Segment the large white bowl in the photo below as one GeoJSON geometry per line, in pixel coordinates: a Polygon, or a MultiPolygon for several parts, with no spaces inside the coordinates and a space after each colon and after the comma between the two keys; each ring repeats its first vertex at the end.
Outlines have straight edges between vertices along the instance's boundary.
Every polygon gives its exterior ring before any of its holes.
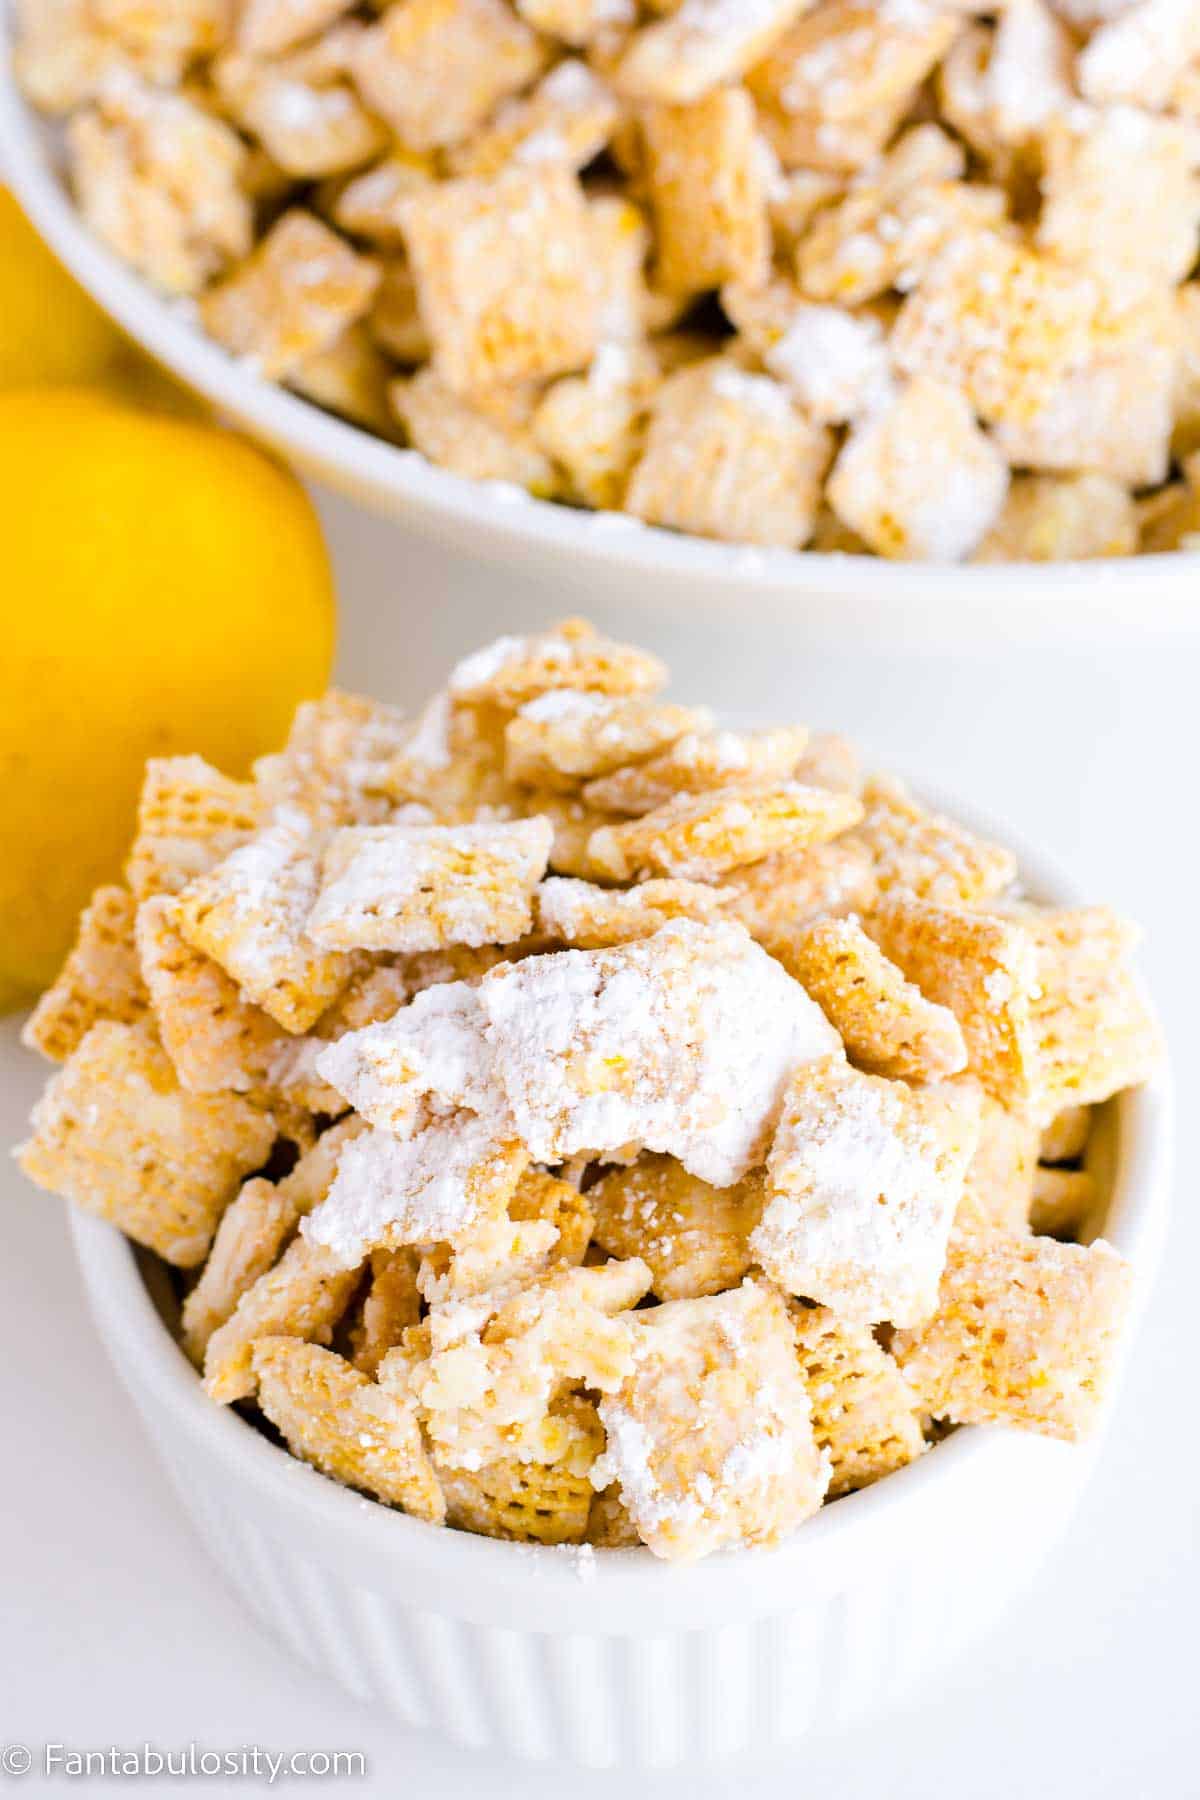
{"type": "Polygon", "coordinates": [[[1181,554],[1057,564],[960,567],[889,563],[874,558],[739,548],[650,528],[618,513],[590,514],[534,499],[507,484],[471,482],[434,467],[414,452],[394,447],[257,377],[204,336],[181,308],[164,300],[104,248],[82,224],[56,170],[52,138],[17,92],[9,66],[3,9],[0,5],[0,173],[53,251],[108,313],[167,369],[302,470],[374,510],[468,553],[559,576],[583,606],[639,585],[648,607],[673,608],[696,629],[706,608],[738,609],[748,631],[770,631],[779,641],[991,649],[1001,644],[1132,642],[1200,636],[1200,562],[1181,554]]]}
{"type": "MultiPolygon", "coordinates": [[[[961,1428],[907,1469],[824,1509],[777,1550],[723,1553],[689,1568],[664,1565],[642,1549],[579,1555],[576,1551],[505,1544],[425,1525],[350,1492],[291,1458],[233,1411],[214,1406],[164,1323],[175,1305],[162,1267],[136,1251],[114,1228],[77,1213],[71,1226],[92,1312],[105,1346],[209,1551],[255,1616],[291,1650],[355,1694],[466,1745],[598,1766],[656,1766],[788,1745],[811,1731],[838,1728],[901,1697],[982,1634],[1028,1582],[1063,1533],[1084,1491],[1102,1432],[1081,1447],[996,1428],[961,1428]]],[[[1088,1154],[1102,1200],[1088,1234],[1102,1233],[1133,1263],[1136,1288],[1125,1353],[1150,1286],[1166,1227],[1171,1157],[1171,1107],[1167,1074],[1100,1109],[1088,1154]]],[[[1031,893],[1072,904],[1069,886],[1017,847],[1031,893]]]]}

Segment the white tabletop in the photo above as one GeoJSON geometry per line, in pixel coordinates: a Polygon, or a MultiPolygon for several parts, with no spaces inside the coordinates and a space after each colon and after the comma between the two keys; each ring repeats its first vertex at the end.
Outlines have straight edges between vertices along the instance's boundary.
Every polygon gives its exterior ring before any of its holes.
{"type": "MultiPolygon", "coordinates": [[[[5,1249],[0,1261],[0,1411],[8,1445],[0,1491],[0,1741],[31,1745],[36,1767],[12,1792],[75,1788],[37,1774],[42,1744],[362,1750],[369,1792],[459,1796],[609,1796],[610,1778],[504,1764],[445,1748],[330,1690],[268,1642],[219,1585],[88,1325],[59,1203],[4,1176],[5,1249]]],[[[839,1800],[1004,1800],[1035,1794],[1066,1800],[1179,1800],[1200,1792],[1200,1714],[1195,1703],[1196,1517],[1200,1456],[1192,1382],[1196,1273],[1200,1266],[1200,1207],[1183,1191],[1161,1276],[1103,1457],[1072,1537],[996,1634],[911,1709],[845,1736],[811,1740],[788,1761],[644,1783],[651,1794],[839,1795],[839,1800]]],[[[1144,652],[1106,658],[1009,652],[964,662],[883,658],[864,645],[841,655],[805,655],[801,639],[763,654],[750,647],[748,619],[731,614],[727,636],[670,633],[651,596],[627,593],[598,622],[646,641],[672,661],[679,695],[845,729],[915,777],[958,790],[1075,872],[1082,886],[1140,919],[1147,930],[1145,965],[1172,1038],[1184,1130],[1199,1080],[1195,799],[1186,773],[1196,708],[1196,653],[1144,652]]],[[[572,611],[570,591],[529,587],[435,551],[332,501],[323,504],[344,598],[340,680],[412,704],[438,681],[449,658],[500,632],[572,611]]],[[[16,1059],[11,1022],[0,1044],[0,1141],[15,1143],[42,1072],[32,1058],[16,1059]]],[[[98,1778],[86,1792],[128,1791],[125,1783],[98,1778]]]]}

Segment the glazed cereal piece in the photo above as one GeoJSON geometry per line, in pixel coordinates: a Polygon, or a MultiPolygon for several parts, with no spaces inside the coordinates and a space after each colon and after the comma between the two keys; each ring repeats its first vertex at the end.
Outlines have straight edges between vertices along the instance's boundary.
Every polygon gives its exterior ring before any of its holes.
{"type": "Polygon", "coordinates": [[[306,924],[312,942],[332,952],[365,948],[415,953],[456,944],[475,946],[510,943],[531,929],[531,896],[546,869],[553,833],[546,821],[531,819],[470,825],[348,827],[334,834],[325,851],[320,886],[306,924]]]}
{"type": "Polygon", "coordinates": [[[854,918],[819,919],[797,931],[783,957],[784,965],[815,999],[840,1035],[850,1060],[868,1072],[911,1081],[936,1081],[964,1070],[968,1056],[959,1023],[948,1009],[929,1002],[882,953],[854,918]]]}
{"type": "Polygon", "coordinates": [[[263,1335],[253,1348],[260,1409],[282,1435],[292,1453],[342,1484],[365,1491],[434,1525],[444,1522],[445,1504],[437,1478],[423,1446],[419,1425],[411,1409],[330,1351],[290,1336],[263,1335]]]}
{"type": "Polygon", "coordinates": [[[819,1508],[829,1483],[830,1461],[817,1445],[786,1304],[769,1287],[751,1280],[723,1295],[671,1302],[635,1317],[636,1361],[616,1393],[601,1398],[599,1412],[607,1434],[607,1451],[592,1471],[597,1488],[614,1481],[641,1538],[659,1558],[689,1562],[723,1547],[776,1544],[819,1508]]]}
{"type": "Polygon", "coordinates": [[[619,1487],[614,1483],[600,1492],[592,1495],[584,1541],[595,1548],[608,1550],[638,1547],[642,1541],[620,1496],[619,1487]]]}
{"type": "Polygon", "coordinates": [[[528,86],[546,64],[546,47],[502,0],[407,0],[403,7],[387,9],[379,23],[363,34],[352,57],[353,76],[367,105],[389,125],[402,147],[422,153],[458,143],[474,134],[502,100],[528,86]]]}
{"type": "Polygon", "coordinates": [[[592,882],[610,879],[590,853],[589,847],[594,831],[611,822],[611,815],[592,808],[577,798],[546,790],[536,790],[526,796],[528,813],[548,819],[554,834],[550,855],[550,869],[556,874],[592,882]]]}
{"type": "Polygon", "coordinates": [[[587,783],[584,794],[589,803],[608,811],[643,816],[682,794],[706,794],[722,787],[772,783],[792,776],[809,743],[808,729],[799,725],[750,730],[689,730],[678,737],[670,747],[658,755],[587,783]]]}
{"type": "Polygon", "coordinates": [[[835,1050],[836,1035],[800,987],[736,925],[675,920],[649,938],[608,950],[559,952],[497,967],[478,985],[494,1062],[521,1138],[535,1161],[551,1165],[580,1153],[605,1154],[636,1145],[673,1154],[694,1174],[721,1187],[737,1182],[763,1157],[785,1082],[797,1063],[835,1050]]]}
{"type": "MultiPolygon", "coordinates": [[[[132,47],[105,28],[90,0],[16,0],[13,23],[13,69],[21,89],[39,110],[64,115],[92,99],[114,72],[125,72],[134,61],[132,47]]],[[[156,67],[139,71],[151,79],[175,82],[181,73],[178,64],[155,57],[156,67]]]]}
{"type": "Polygon", "coordinates": [[[749,1246],[767,1274],[788,1292],[819,1300],[855,1323],[915,1324],[933,1312],[949,1234],[979,1133],[979,1094],[949,1085],[918,1087],[861,1074],[836,1056],[799,1068],[789,1090],[767,1164],[766,1205],[749,1246]]]}
{"type": "Polygon", "coordinates": [[[864,170],[879,158],[911,110],[911,95],[898,92],[888,106],[844,118],[830,119],[817,110],[792,112],[758,101],[759,119],[765,145],[787,174],[804,171],[837,178],[840,182],[864,170]]]}
{"type": "Polygon", "coordinates": [[[1186,481],[1170,484],[1138,504],[1141,552],[1150,554],[1178,551],[1193,551],[1200,546],[1200,484],[1197,480],[1196,455],[1194,451],[1185,461],[1186,481]]]}
{"type": "Polygon", "coordinates": [[[968,1168],[957,1217],[960,1224],[974,1217],[1016,1233],[1026,1229],[1038,1159],[1039,1129],[1022,1112],[1012,1111],[990,1095],[982,1093],[979,1144],[968,1168]]]}
{"type": "Polygon", "coordinates": [[[1094,1177],[1087,1170],[1039,1167],[1035,1171],[1028,1217],[1030,1227],[1035,1234],[1070,1239],[1079,1233],[1096,1203],[1097,1191],[1094,1177]]]}
{"type": "Polygon", "coordinates": [[[644,452],[635,468],[625,497],[625,509],[646,522],[730,541],[798,549],[810,535],[830,450],[829,436],[795,409],[787,389],[768,376],[747,373],[722,356],[681,369],[664,383],[654,398],[644,452]]]}
{"type": "Polygon", "coordinates": [[[928,122],[908,130],[888,152],[857,175],[840,201],[819,211],[797,250],[796,269],[801,289],[813,301],[851,306],[870,300],[893,286],[907,292],[924,274],[939,251],[952,238],[974,228],[1001,222],[1006,210],[1006,198],[1000,189],[964,183],[964,150],[936,125],[928,122]]]}
{"type": "Polygon", "coordinates": [[[485,397],[484,404],[459,397],[430,366],[419,370],[411,379],[394,381],[389,388],[389,400],[415,448],[438,466],[470,479],[508,483],[540,497],[554,497],[562,485],[552,458],[540,448],[529,428],[534,409],[534,396],[520,390],[485,397]]]}
{"type": "Polygon", "coordinates": [[[578,172],[602,153],[620,122],[623,109],[608,85],[583,61],[572,57],[556,65],[528,94],[505,102],[482,131],[448,154],[449,172],[455,175],[493,176],[511,160],[528,165],[553,162],[578,172]]]}
{"type": "Polygon", "coordinates": [[[723,880],[727,916],[737,918],[771,954],[782,959],[797,930],[812,920],[864,911],[872,905],[877,892],[875,866],[870,850],[851,833],[822,845],[772,856],[758,863],[731,871],[723,880]]]}
{"type": "Polygon", "coordinates": [[[735,80],[768,51],[806,5],[806,0],[761,0],[741,8],[727,6],[723,0],[684,0],[664,20],[647,24],[627,41],[613,74],[620,91],[635,100],[684,104],[700,100],[721,84],[735,80]]]}
{"type": "Polygon", "coordinates": [[[196,1366],[202,1367],[207,1344],[216,1331],[231,1317],[242,1295],[272,1268],[295,1223],[293,1208],[281,1187],[260,1177],[245,1182],[222,1216],[200,1278],[185,1299],[182,1314],[182,1345],[196,1366]]]}
{"type": "Polygon", "coordinates": [[[580,1395],[567,1395],[551,1406],[546,1423],[546,1443],[532,1459],[514,1457],[487,1464],[475,1471],[460,1469],[438,1472],[447,1501],[447,1524],[494,1538],[526,1543],[569,1544],[584,1541],[594,1495],[588,1473],[604,1446],[604,1435],[594,1404],[580,1395]]]}
{"type": "Polygon", "coordinates": [[[349,327],[329,348],[308,359],[290,378],[288,386],[318,405],[384,437],[395,437],[396,429],[387,396],[391,366],[364,325],[359,323],[349,327]]]}
{"type": "Polygon", "coordinates": [[[254,1340],[276,1334],[328,1346],[361,1281],[361,1263],[346,1269],[329,1250],[294,1236],[278,1261],[242,1292],[231,1314],[208,1338],[204,1360],[205,1388],[211,1398],[223,1404],[251,1397],[255,1391],[254,1340]]]}
{"type": "Polygon", "coordinates": [[[485,1021],[476,987],[462,981],[448,981],[423,990],[390,1017],[339,1037],[322,1052],[316,1065],[321,1074],[371,1124],[404,1138],[426,1122],[429,1110],[444,1113],[463,1106],[480,1115],[496,1111],[503,1104],[484,1033],[485,1021]]]}
{"type": "Polygon", "coordinates": [[[759,1218],[763,1200],[762,1172],[755,1171],[730,1188],[718,1189],[692,1175],[671,1157],[646,1155],[628,1167],[613,1170],[587,1191],[595,1216],[594,1239],[602,1250],[614,1257],[640,1257],[652,1271],[654,1295],[661,1300],[691,1299],[736,1287],[752,1266],[748,1238],[759,1218]]]}
{"type": "Polygon", "coordinates": [[[166,895],[148,898],[137,911],[136,940],[142,978],[154,1013],[157,1030],[182,1086],[191,1093],[204,1094],[261,1089],[266,1083],[273,1058],[289,1035],[264,1011],[242,999],[237,985],[219,964],[192,946],[180,932],[180,900],[166,895]]]}
{"type": "Polygon", "coordinates": [[[546,378],[578,370],[589,362],[598,344],[598,308],[591,268],[588,212],[581,187],[571,171],[552,162],[544,166],[512,164],[493,177],[442,182],[414,193],[401,203],[400,219],[417,287],[420,309],[432,344],[432,366],[453,391],[466,395],[502,384],[546,378]]]}
{"type": "Polygon", "coordinates": [[[392,802],[385,780],[395,755],[412,728],[395,709],[375,699],[333,688],[316,700],[302,702],[297,708],[284,750],[256,761],[253,772],[258,786],[271,803],[298,806],[320,824],[334,826],[377,823],[391,816],[392,802]]]}
{"type": "Polygon", "coordinates": [[[639,697],[606,696],[571,689],[545,693],[524,705],[505,727],[505,770],[510,781],[526,786],[571,789],[583,781],[641,761],[670,746],[687,732],[702,731],[712,722],[707,711],[639,697]]]}
{"type": "Polygon", "coordinates": [[[393,1250],[378,1250],[371,1253],[369,1283],[357,1323],[352,1332],[354,1367],[373,1380],[385,1355],[403,1341],[404,1332],[420,1323],[421,1298],[417,1285],[418,1254],[411,1246],[393,1250]]]}
{"type": "Polygon", "coordinates": [[[434,156],[393,147],[388,154],[370,167],[322,190],[322,208],[338,228],[352,236],[361,237],[383,250],[398,250],[403,242],[398,210],[401,202],[411,193],[430,184],[437,177],[434,156]]]}
{"type": "MultiPolygon", "coordinates": [[[[649,1272],[643,1263],[632,1261],[593,1268],[558,1269],[538,1278],[505,1302],[484,1327],[437,1351],[409,1378],[436,1461],[445,1468],[470,1470],[511,1456],[534,1457],[545,1442],[546,1417],[553,1403],[578,1383],[604,1394],[613,1393],[630,1370],[634,1353],[634,1329],[626,1314],[649,1289],[649,1272]]],[[[388,1367],[386,1360],[380,1375],[386,1382],[388,1367]]]]}
{"type": "Polygon", "coordinates": [[[232,1094],[215,1099],[190,1095],[179,1087],[171,1063],[146,1027],[102,1020],[91,1029],[44,1092],[32,1115],[33,1135],[18,1153],[21,1167],[34,1183],[109,1221],[177,1267],[194,1267],[203,1261],[222,1212],[243,1177],[266,1161],[276,1137],[271,1117],[232,1094]]]}
{"type": "Polygon", "coordinates": [[[585,375],[565,378],[553,384],[539,403],[531,421],[532,435],[544,454],[565,471],[571,492],[580,502],[596,509],[618,509],[631,473],[642,448],[649,405],[660,380],[656,356],[649,349],[620,342],[602,343],[585,375]]]}
{"type": "Polygon", "coordinates": [[[1137,0],[1130,8],[1103,22],[1079,55],[1078,76],[1080,90],[1086,99],[1098,104],[1126,102],[1153,110],[1163,107],[1191,61],[1200,55],[1200,18],[1188,0],[1137,0]]]}
{"type": "Polygon", "coordinates": [[[855,315],[840,307],[810,304],[800,300],[785,329],[763,352],[764,367],[788,387],[810,418],[823,425],[843,424],[869,410],[885,392],[888,379],[888,356],[880,322],[868,314],[855,315]]]}
{"type": "MultiPolygon", "coordinates": [[[[588,194],[588,227],[593,257],[593,279],[597,296],[597,337],[601,355],[606,345],[638,346],[647,334],[666,334],[686,312],[690,297],[667,294],[649,283],[646,266],[651,246],[651,234],[645,210],[623,195],[601,191],[588,194]]],[[[670,346],[658,335],[653,347],[656,363],[665,374],[671,370],[670,346]]]]}
{"type": "Polygon", "coordinates": [[[917,8],[873,8],[855,0],[833,0],[805,13],[750,72],[747,83],[759,104],[785,114],[812,114],[832,122],[891,110],[898,100],[911,97],[948,48],[961,24],[953,11],[931,5],[917,8]]]}
{"type": "Polygon", "coordinates": [[[783,781],[773,785],[747,783],[696,795],[683,794],[640,818],[594,832],[589,848],[594,859],[616,880],[625,880],[637,873],[698,880],[716,880],[729,871],[779,853],[822,844],[857,823],[863,812],[855,797],[783,781]]]}
{"type": "Polygon", "coordinates": [[[681,917],[702,920],[714,919],[727,898],[723,891],[703,883],[664,879],[647,881],[628,889],[603,888],[591,882],[551,876],[542,882],[535,895],[536,928],[552,939],[572,948],[597,949],[622,944],[652,935],[668,920],[681,917]]]}
{"type": "Polygon", "coordinates": [[[153,88],[122,72],[105,80],[94,107],[73,117],[66,131],[72,185],[85,222],[108,246],[164,292],[174,295],[195,295],[232,261],[248,254],[252,239],[252,207],[238,184],[245,150],[234,130],[180,94],[153,88]]]}
{"type": "Polygon", "coordinates": [[[219,772],[198,755],[148,759],[138,804],[136,832],[124,873],[137,901],[158,893],[177,893],[197,876],[211,869],[234,849],[245,843],[265,821],[264,797],[251,783],[235,781],[219,772]]]}
{"type": "Polygon", "coordinates": [[[1125,486],[1106,475],[1086,473],[1066,476],[1019,476],[1014,479],[998,520],[973,555],[976,562],[1053,561],[1131,555],[1138,548],[1138,517],[1133,497],[1125,486]]]}
{"type": "Polygon", "coordinates": [[[979,147],[973,135],[967,140],[989,160],[989,140],[1024,150],[1076,102],[1074,92],[1075,42],[1068,28],[1043,0],[1013,0],[1000,12],[981,72],[978,98],[982,119],[973,129],[983,131],[985,142],[979,147]]]}
{"type": "Polygon", "coordinates": [[[577,1266],[583,1263],[593,1233],[594,1213],[590,1200],[568,1181],[557,1178],[535,1168],[529,1168],[522,1176],[509,1202],[509,1218],[516,1223],[542,1222],[551,1224],[558,1233],[553,1249],[552,1260],[554,1264],[577,1266]]]}
{"type": "Polygon", "coordinates": [[[873,776],[863,789],[864,816],[854,835],[866,846],[873,857],[878,891],[885,895],[900,888],[928,900],[971,906],[1003,893],[1017,878],[1016,858],[1007,847],[984,840],[949,818],[923,807],[897,778],[873,776]]]}
{"type": "Polygon", "coordinates": [[[201,298],[201,311],[206,328],[217,341],[267,379],[288,379],[316,354],[329,349],[349,326],[366,315],[380,278],[378,264],[356,252],[312,214],[295,207],[279,218],[243,264],[201,298]]]}
{"type": "Polygon", "coordinates": [[[870,1330],[819,1306],[808,1307],[793,1303],[791,1312],[802,1376],[812,1406],[813,1432],[818,1449],[828,1454],[832,1468],[828,1500],[865,1487],[916,1459],[926,1448],[912,1393],[891,1356],[878,1343],[870,1330]]]}
{"type": "Polygon", "coordinates": [[[952,1422],[1009,1424],[1073,1442],[1088,1435],[1102,1407],[1130,1297],[1131,1269],[1103,1239],[1083,1247],[1030,1236],[974,1227],[953,1233],[935,1315],[917,1329],[897,1332],[891,1349],[923,1411],[952,1422]]]}
{"type": "Polygon", "coordinates": [[[350,955],[320,949],[307,935],[306,926],[320,883],[320,841],[307,815],[294,808],[280,807],[269,825],[210,871],[191,882],[179,898],[178,927],[188,942],[218,962],[240,987],[243,997],[262,1008],[291,1034],[304,1033],[347,985],[357,966],[350,955]]]}
{"type": "Polygon", "coordinates": [[[260,144],[277,167],[294,180],[309,180],[340,174],[363,166],[387,147],[387,135],[380,122],[364,108],[348,82],[310,74],[303,56],[270,63],[233,53],[212,66],[220,101],[237,124],[260,144]]]}
{"type": "Polygon", "coordinates": [[[244,0],[237,22],[237,47],[248,56],[273,57],[326,30],[350,10],[352,0],[244,0]]]}
{"type": "Polygon", "coordinates": [[[1125,266],[1149,280],[1174,285],[1185,278],[1195,263],[1197,228],[1200,223],[1200,136],[1194,127],[1121,105],[1090,116],[1084,108],[1070,112],[1042,135],[1042,206],[1036,235],[1040,247],[1061,259],[1106,268],[1125,266]],[[1144,206],[1147,189],[1155,193],[1153,208],[1144,206]]]}
{"type": "Polygon", "coordinates": [[[502,1213],[530,1159],[506,1122],[464,1111],[436,1119],[403,1140],[383,1130],[371,1130],[344,1149],[328,1196],[303,1223],[304,1236],[316,1249],[327,1250],[343,1267],[356,1267],[371,1249],[444,1241],[452,1244],[484,1216],[502,1213]]]}
{"type": "Polygon", "coordinates": [[[146,1015],[148,1001],[134,940],[135,900],[127,890],[116,885],[97,887],[81,915],[75,942],[52,985],[43,992],[22,1030],[22,1043],[54,1062],[65,1062],[96,1022],[105,1019],[133,1025],[146,1015]]]}
{"type": "Polygon", "coordinates": [[[1009,480],[1006,462],[977,424],[968,403],[956,388],[922,376],[898,388],[893,397],[855,424],[834,465],[827,484],[827,498],[839,518],[881,556],[897,560],[958,561],[970,554],[1000,516],[1009,480]]]}
{"type": "Polygon", "coordinates": [[[1184,284],[1176,291],[1175,300],[1179,353],[1174,410],[1172,449],[1175,456],[1183,460],[1200,447],[1200,280],[1184,284]]]}
{"type": "Polygon", "coordinates": [[[447,685],[451,701],[458,706],[494,706],[513,712],[550,689],[576,689],[617,696],[655,693],[668,679],[664,664],[647,652],[603,638],[583,620],[568,620],[542,633],[524,637],[504,636],[458,662],[447,685]]]}
{"type": "Polygon", "coordinates": [[[586,48],[612,31],[636,22],[637,11],[636,0],[516,0],[516,11],[532,27],[575,48],[586,48]]]}
{"type": "Polygon", "coordinates": [[[1091,1110],[1088,1106],[1071,1105],[1059,1112],[1042,1131],[1038,1156],[1039,1163],[1052,1165],[1076,1162],[1085,1153],[1091,1128],[1091,1110]]]}
{"type": "Polygon", "coordinates": [[[657,234],[657,279],[666,291],[692,295],[731,281],[762,282],[770,270],[771,244],[766,177],[753,101],[742,88],[720,88],[687,106],[653,106],[646,109],[641,120],[645,157],[645,178],[657,234]]]}
{"type": "MultiPolygon", "coordinates": [[[[365,329],[377,346],[390,357],[405,365],[424,364],[430,355],[429,337],[420,313],[415,282],[409,262],[402,253],[384,258],[380,282],[365,322],[365,329]]],[[[448,396],[448,404],[453,403],[453,396],[448,396]]]]}
{"type": "Polygon", "coordinates": [[[794,778],[808,785],[823,787],[860,796],[863,788],[863,774],[859,754],[853,743],[836,733],[817,733],[812,736],[792,772],[794,778]]]}

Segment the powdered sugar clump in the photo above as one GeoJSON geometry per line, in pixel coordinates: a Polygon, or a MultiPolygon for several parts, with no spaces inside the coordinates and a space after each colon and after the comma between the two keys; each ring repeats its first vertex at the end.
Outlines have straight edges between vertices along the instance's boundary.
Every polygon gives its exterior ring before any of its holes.
{"type": "Polygon", "coordinates": [[[857,317],[838,307],[802,304],[782,337],[763,354],[766,367],[789,386],[810,415],[820,423],[844,423],[878,402],[888,389],[888,358],[881,327],[871,316],[857,317]]]}
{"type": "Polygon", "coordinates": [[[317,1071],[367,1120],[398,1135],[408,1135],[421,1116],[421,1103],[429,1101],[441,1109],[464,1107],[477,1114],[501,1119],[505,1111],[504,1094],[493,1073],[489,1048],[484,1037],[484,1018],[476,990],[463,981],[454,981],[425,989],[390,1019],[347,1034],[328,1046],[317,1059],[317,1071]]]}

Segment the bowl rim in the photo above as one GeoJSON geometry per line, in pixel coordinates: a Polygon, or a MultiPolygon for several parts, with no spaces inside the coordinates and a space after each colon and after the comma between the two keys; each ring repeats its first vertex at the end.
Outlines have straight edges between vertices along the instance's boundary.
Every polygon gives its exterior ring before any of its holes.
{"type": "Polygon", "coordinates": [[[1181,551],[1053,563],[949,564],[892,561],[870,556],[730,544],[650,526],[622,512],[591,512],[536,498],[508,482],[471,480],[436,467],[416,451],[389,443],[260,377],[202,333],[190,318],[190,304],[163,298],[85,227],[43,148],[47,129],[17,90],[9,53],[6,9],[0,5],[0,176],[52,251],[104,311],[163,366],[259,438],[338,485],[411,522],[446,533],[469,531],[510,554],[533,547],[583,563],[718,586],[738,593],[843,596],[886,601],[908,597],[961,604],[969,593],[983,606],[1002,596],[1011,608],[1014,585],[1038,591],[1054,586],[1056,606],[1065,607],[1068,595],[1092,614],[1099,589],[1137,585],[1139,609],[1159,590],[1176,589],[1191,558],[1181,551]]]}
{"type": "MultiPolygon", "coordinates": [[[[116,1227],[70,1207],[70,1230],[94,1319],[118,1373],[140,1405],[144,1395],[169,1413],[197,1449],[255,1487],[276,1512],[301,1513],[323,1538],[392,1568],[420,1569],[425,1586],[454,1578],[463,1592],[478,1583],[510,1605],[526,1605],[530,1578],[538,1577],[538,1630],[565,1628],[557,1621],[603,1616],[609,1630],[652,1597],[656,1622],[719,1620],[751,1610],[779,1612],[785,1596],[886,1563],[900,1539],[936,1544],[937,1520],[959,1519],[994,1489],[1054,1478],[1071,1458],[1081,1479],[1103,1437],[1166,1237],[1173,1158],[1173,1098],[1166,1054],[1153,1080],[1114,1098],[1118,1153],[1102,1233],[1134,1266],[1134,1295],[1102,1421],[1087,1444],[1070,1445],[997,1426],[962,1427],[907,1467],[824,1508],[773,1550],[725,1550],[691,1565],[664,1564],[643,1547],[599,1552],[582,1562],[577,1548],[518,1544],[430,1526],[346,1488],[302,1463],[234,1411],[211,1402],[183,1351],[165,1327],[140,1270],[137,1249],[116,1227]]],[[[1013,848],[1026,891],[1060,906],[1083,904],[1076,887],[1046,858],[977,814],[921,784],[920,798],[1013,848]]]]}

